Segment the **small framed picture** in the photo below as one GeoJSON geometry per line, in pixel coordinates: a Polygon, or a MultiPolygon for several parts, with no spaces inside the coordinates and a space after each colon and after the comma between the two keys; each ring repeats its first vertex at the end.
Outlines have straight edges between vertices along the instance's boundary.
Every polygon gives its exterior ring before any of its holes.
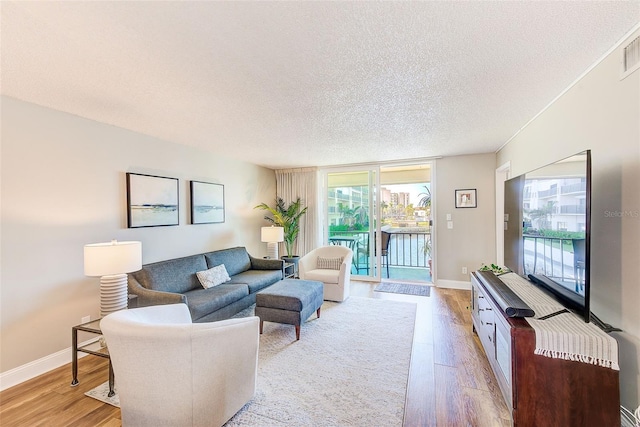
{"type": "Polygon", "coordinates": [[[128,228],[150,227],[179,225],[178,178],[163,177],[130,173],[126,173],[127,191],[127,212],[128,228]]]}
{"type": "Polygon", "coordinates": [[[191,203],[191,224],[223,223],[225,219],[224,192],[224,185],[218,184],[195,181],[190,181],[191,203]]]}
{"type": "Polygon", "coordinates": [[[455,208],[477,208],[477,193],[476,189],[456,189],[455,192],[455,208]]]}

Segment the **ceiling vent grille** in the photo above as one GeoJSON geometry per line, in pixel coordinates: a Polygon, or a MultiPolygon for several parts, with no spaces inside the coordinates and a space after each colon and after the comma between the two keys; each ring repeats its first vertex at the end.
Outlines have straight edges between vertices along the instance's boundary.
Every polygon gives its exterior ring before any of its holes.
{"type": "Polygon", "coordinates": [[[623,48],[622,74],[621,78],[623,79],[632,73],[640,68],[640,36],[631,41],[626,47],[623,48]]]}

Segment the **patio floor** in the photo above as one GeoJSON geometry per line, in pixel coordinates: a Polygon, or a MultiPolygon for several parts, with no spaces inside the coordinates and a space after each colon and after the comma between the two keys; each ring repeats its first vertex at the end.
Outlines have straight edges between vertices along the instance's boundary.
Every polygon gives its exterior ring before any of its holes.
{"type": "MultiPolygon", "coordinates": [[[[387,279],[402,281],[427,282],[431,284],[432,280],[429,268],[411,267],[399,267],[389,266],[389,277],[387,277],[386,271],[386,267],[382,267],[382,280],[387,282],[387,279]]],[[[352,272],[352,277],[358,278],[355,275],[355,269],[352,272]]]]}

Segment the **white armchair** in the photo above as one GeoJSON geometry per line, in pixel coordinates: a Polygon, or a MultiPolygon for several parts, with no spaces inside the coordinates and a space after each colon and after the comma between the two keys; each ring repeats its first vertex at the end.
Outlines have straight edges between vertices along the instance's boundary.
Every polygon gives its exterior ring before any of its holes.
{"type": "Polygon", "coordinates": [[[101,328],[109,349],[121,406],[122,426],[221,426],[227,421],[254,396],[256,384],[259,337],[259,317],[242,318],[206,323],[192,323],[189,310],[185,304],[173,304],[144,307],[114,312],[101,320],[101,328]]]}
{"type": "Polygon", "coordinates": [[[324,283],[324,299],[334,301],[344,301],[349,297],[350,291],[350,279],[353,254],[352,250],[346,247],[338,245],[330,245],[317,248],[300,258],[298,266],[300,279],[305,280],[312,280],[319,281],[324,283]],[[334,267],[331,262],[318,266],[318,260],[321,257],[321,261],[328,260],[334,260],[337,258],[343,258],[342,262],[334,267]]]}

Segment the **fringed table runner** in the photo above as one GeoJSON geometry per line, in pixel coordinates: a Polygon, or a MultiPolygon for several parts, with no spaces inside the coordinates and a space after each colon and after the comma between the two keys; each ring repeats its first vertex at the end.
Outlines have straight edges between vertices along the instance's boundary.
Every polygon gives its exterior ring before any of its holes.
{"type": "Polygon", "coordinates": [[[618,348],[616,340],[592,323],[587,323],[573,313],[565,312],[540,321],[542,317],[564,310],[564,306],[525,279],[514,273],[507,273],[498,277],[535,311],[535,318],[525,318],[535,332],[536,341],[535,354],[544,356],[593,364],[619,371],[618,358],[618,348]]]}

